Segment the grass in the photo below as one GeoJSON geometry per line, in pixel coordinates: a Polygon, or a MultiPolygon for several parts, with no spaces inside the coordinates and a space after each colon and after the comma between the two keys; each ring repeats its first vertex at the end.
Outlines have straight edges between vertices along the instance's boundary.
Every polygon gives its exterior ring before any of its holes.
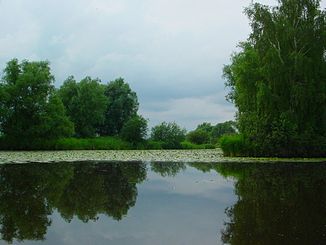
{"type": "Polygon", "coordinates": [[[215,149],[216,147],[215,145],[211,144],[194,144],[188,141],[184,141],[182,142],[181,143],[182,149],[215,149]]]}
{"type": "Polygon", "coordinates": [[[151,150],[174,149],[183,149],[187,150],[198,149],[213,149],[217,147],[212,144],[194,144],[188,141],[184,141],[179,144],[178,148],[173,147],[166,142],[148,140],[134,144],[125,141],[118,137],[106,136],[108,137],[82,138],[64,138],[52,141],[46,140],[35,140],[24,146],[17,145],[15,144],[11,144],[0,137],[0,150],[129,150],[133,149],[142,150],[151,150]]]}
{"type": "Polygon", "coordinates": [[[222,136],[219,143],[224,155],[225,156],[229,156],[233,157],[238,156],[242,156],[246,155],[246,152],[248,152],[248,145],[245,140],[243,136],[239,134],[235,134],[237,135],[228,135],[222,136]]]}
{"type": "Polygon", "coordinates": [[[65,138],[57,140],[54,145],[54,150],[125,150],[130,149],[132,148],[130,144],[117,137],[98,137],[94,138],[65,138]]]}

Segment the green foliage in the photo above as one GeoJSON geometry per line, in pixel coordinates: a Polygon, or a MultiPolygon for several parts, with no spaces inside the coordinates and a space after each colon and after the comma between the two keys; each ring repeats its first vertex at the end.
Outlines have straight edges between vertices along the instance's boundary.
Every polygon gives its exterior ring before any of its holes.
{"type": "Polygon", "coordinates": [[[107,108],[107,103],[106,98],[104,94],[104,87],[100,84],[100,80],[87,77],[77,83],[71,75],[63,84],[59,89],[58,93],[62,100],[66,108],[68,115],[73,122],[75,126],[75,132],[78,137],[95,137],[98,125],[104,122],[104,113],[107,108]]]}
{"type": "Polygon", "coordinates": [[[312,0],[280,0],[278,7],[270,7],[256,3],[245,10],[250,20],[252,31],[247,41],[240,44],[241,51],[233,55],[230,65],[224,67],[224,75],[231,90],[227,98],[234,103],[238,109],[237,117],[239,130],[252,147],[252,151],[248,152],[249,155],[260,156],[325,156],[326,152],[326,59],[325,55],[326,41],[326,12],[320,9],[320,1],[312,0]]]}
{"type": "Polygon", "coordinates": [[[144,141],[147,133],[147,120],[142,117],[143,116],[136,115],[131,118],[124,124],[120,134],[121,138],[135,145],[136,144],[144,141]]]}
{"type": "Polygon", "coordinates": [[[234,134],[237,132],[236,129],[236,123],[233,121],[228,121],[221,123],[217,123],[215,126],[210,123],[205,122],[197,126],[196,130],[193,131],[187,134],[187,140],[195,144],[205,144],[203,143],[217,144],[221,136],[230,134],[234,134]]]}
{"type": "Polygon", "coordinates": [[[215,145],[207,143],[208,144],[194,144],[188,141],[184,141],[180,143],[182,144],[181,145],[182,149],[214,149],[216,148],[215,145]]]}
{"type": "Polygon", "coordinates": [[[206,122],[202,122],[204,123],[199,124],[196,129],[195,131],[200,130],[210,134],[212,131],[214,127],[211,123],[206,122]]]}
{"type": "Polygon", "coordinates": [[[138,110],[139,105],[136,93],[132,91],[128,83],[124,82],[124,79],[120,78],[112,81],[105,86],[105,94],[107,102],[107,108],[105,112],[105,118],[104,123],[99,126],[98,129],[100,135],[116,135],[120,133],[125,123],[134,116],[135,116],[138,110]]]}
{"type": "Polygon", "coordinates": [[[53,142],[52,149],[59,150],[126,150],[131,148],[130,144],[116,137],[98,137],[94,138],[82,138],[84,139],[76,138],[63,138],[53,142]]]}
{"type": "Polygon", "coordinates": [[[209,143],[210,141],[210,136],[209,132],[203,131],[205,130],[198,129],[197,130],[189,132],[187,135],[187,140],[194,144],[202,144],[209,143]]]}
{"type": "Polygon", "coordinates": [[[54,79],[50,72],[49,63],[45,61],[36,62],[22,61],[20,64],[16,58],[7,63],[0,87],[0,131],[3,135],[6,146],[10,149],[32,149],[36,143],[43,140],[53,140],[61,137],[70,136],[73,132],[73,125],[65,115],[65,111],[61,101],[54,93],[53,81],[54,79]]]}
{"type": "Polygon", "coordinates": [[[211,136],[212,142],[216,143],[223,135],[227,135],[234,134],[237,132],[236,129],[236,123],[233,121],[227,121],[222,123],[218,123],[212,128],[211,132],[211,136]]]}
{"type": "Polygon", "coordinates": [[[233,156],[231,157],[238,156],[242,156],[247,155],[250,149],[248,141],[247,143],[246,141],[242,135],[225,135],[227,136],[222,136],[219,143],[220,143],[221,150],[222,149],[225,156],[233,156]]]}
{"type": "Polygon", "coordinates": [[[162,123],[158,125],[153,127],[151,131],[151,140],[154,141],[163,142],[162,145],[163,149],[180,149],[181,147],[181,143],[186,137],[186,130],[181,128],[181,127],[174,122],[170,123],[162,122],[162,123]]]}
{"type": "Polygon", "coordinates": [[[163,148],[163,146],[164,142],[159,141],[147,140],[146,149],[157,150],[162,150],[163,148]]]}

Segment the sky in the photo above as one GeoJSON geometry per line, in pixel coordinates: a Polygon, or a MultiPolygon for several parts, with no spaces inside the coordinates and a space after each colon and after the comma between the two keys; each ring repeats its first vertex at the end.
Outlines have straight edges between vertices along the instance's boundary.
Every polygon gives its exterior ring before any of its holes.
{"type": "MultiPolygon", "coordinates": [[[[248,37],[250,30],[247,17],[243,13],[244,8],[250,4],[251,0],[90,0],[0,0],[0,71],[4,69],[6,63],[13,58],[33,60],[48,60],[55,78],[55,86],[59,87],[68,76],[73,75],[78,81],[87,76],[100,79],[104,84],[121,76],[138,95],[140,105],[139,113],[149,120],[149,127],[165,121],[170,122],[174,121],[189,130],[193,129],[202,122],[218,123],[234,119],[235,107],[224,99],[227,93],[222,76],[223,65],[230,63],[230,55],[237,50],[236,45],[248,37]]],[[[258,0],[261,4],[276,5],[277,0],[258,0]]],[[[326,8],[326,0],[322,0],[321,7],[326,8]]]]}

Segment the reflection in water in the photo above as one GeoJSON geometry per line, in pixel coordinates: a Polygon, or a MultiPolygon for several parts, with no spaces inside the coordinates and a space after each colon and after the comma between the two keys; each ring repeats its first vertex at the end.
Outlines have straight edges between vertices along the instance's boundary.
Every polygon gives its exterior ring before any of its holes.
{"type": "MultiPolygon", "coordinates": [[[[0,165],[0,231],[2,239],[10,243],[16,240],[44,240],[55,210],[67,222],[71,222],[75,217],[85,223],[91,220],[96,221],[101,214],[108,216],[115,220],[121,220],[135,204],[138,195],[137,184],[145,181],[148,171],[152,171],[161,176],[157,180],[152,174],[152,182],[147,180],[142,191],[151,199],[139,201],[143,204],[140,222],[135,224],[140,226],[142,234],[146,234],[146,223],[153,227],[158,223],[162,223],[156,236],[163,233],[167,223],[174,222],[178,223],[175,237],[182,236],[178,241],[191,237],[186,232],[188,228],[181,230],[184,225],[182,218],[196,230],[191,230],[191,235],[197,236],[197,229],[202,245],[208,228],[223,220],[222,216],[216,221],[211,213],[226,211],[227,219],[223,227],[219,227],[221,242],[234,245],[243,244],[326,244],[326,167],[322,164],[264,164],[226,163],[222,164],[194,163],[150,163],[149,167],[144,163],[137,162],[127,163],[112,162],[108,163],[89,162],[71,163],[29,164],[10,164],[0,165]],[[226,191],[232,195],[232,189],[219,186],[218,182],[211,181],[213,177],[212,171],[219,181],[231,177],[234,181],[237,198],[235,202],[222,200],[226,191]],[[173,185],[179,184],[186,192],[168,192],[158,185],[169,185],[169,178],[162,182],[162,177],[174,177],[173,185]],[[144,214],[151,216],[150,220],[143,219],[144,214]],[[201,195],[197,190],[206,191],[205,195],[201,195]],[[189,168],[199,170],[187,172],[189,168]],[[198,181],[205,177],[208,181],[198,181]],[[185,172],[179,177],[178,172],[185,172]],[[162,214],[157,210],[164,210],[162,214]],[[205,224],[209,226],[200,227],[205,224]]],[[[158,244],[167,244],[164,237],[155,237],[153,241],[162,241],[158,244]]],[[[138,244],[153,244],[140,239],[138,244]]],[[[218,240],[215,232],[213,239],[218,240]]],[[[191,238],[194,244],[199,243],[191,238]]],[[[175,243],[170,239],[170,244],[175,243]]],[[[136,218],[131,222],[137,222],[136,218]]]]}
{"type": "Polygon", "coordinates": [[[78,163],[74,164],[62,163],[14,165],[0,165],[0,218],[2,239],[11,243],[13,239],[24,240],[44,240],[47,228],[52,223],[48,217],[56,207],[65,220],[70,221],[75,216],[86,223],[89,220],[96,220],[99,214],[105,214],[119,221],[128,212],[129,208],[135,205],[137,194],[136,184],[142,182],[146,177],[146,168],[144,163],[129,163],[131,164],[111,163],[102,164],[98,163],[78,163]]]}
{"type": "Polygon", "coordinates": [[[229,220],[226,224],[222,234],[222,239],[224,243],[235,245],[274,244],[326,244],[326,166],[315,164],[239,164],[229,164],[221,164],[216,166],[217,171],[225,176],[233,176],[236,180],[235,191],[238,196],[238,200],[236,204],[226,210],[229,220]]]}
{"type": "Polygon", "coordinates": [[[174,177],[181,171],[186,169],[186,165],[185,163],[167,162],[155,162],[151,163],[151,170],[156,173],[160,174],[163,177],[168,177],[166,176],[174,177]]]}

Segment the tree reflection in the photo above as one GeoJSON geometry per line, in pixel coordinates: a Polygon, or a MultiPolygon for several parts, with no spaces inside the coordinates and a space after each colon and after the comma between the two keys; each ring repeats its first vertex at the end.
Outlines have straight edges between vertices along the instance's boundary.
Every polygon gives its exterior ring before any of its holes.
{"type": "Polygon", "coordinates": [[[137,194],[136,184],[142,182],[146,177],[146,169],[144,163],[133,163],[129,164],[113,163],[103,163],[105,164],[93,163],[88,164],[82,163],[74,165],[74,177],[66,187],[58,204],[57,207],[63,218],[69,221],[76,215],[81,220],[85,222],[92,220],[96,220],[99,214],[105,214],[119,221],[128,212],[129,208],[135,205],[137,194]]]}
{"type": "Polygon", "coordinates": [[[229,220],[225,225],[225,229],[222,232],[222,242],[233,245],[242,244],[240,245],[268,244],[325,244],[326,240],[326,171],[324,166],[316,164],[312,165],[302,164],[234,164],[228,163],[216,165],[215,169],[224,176],[230,176],[235,178],[236,182],[235,186],[238,197],[238,201],[231,207],[226,210],[229,220]]]}
{"type": "Polygon", "coordinates": [[[151,164],[151,170],[154,172],[159,174],[163,177],[169,176],[172,177],[176,176],[179,172],[186,169],[186,164],[181,162],[180,163],[174,162],[154,162],[152,163],[151,164]]]}
{"type": "Polygon", "coordinates": [[[137,189],[136,184],[142,182],[146,177],[146,168],[144,163],[132,163],[128,164],[114,163],[87,163],[86,162],[73,164],[63,163],[16,165],[0,165],[0,230],[2,239],[10,243],[15,239],[20,240],[44,240],[47,228],[52,223],[48,216],[52,213],[56,208],[65,220],[70,221],[75,216],[85,222],[89,220],[96,220],[99,214],[105,214],[119,221],[128,212],[129,208],[135,205],[137,194],[137,189]]]}
{"type": "Polygon", "coordinates": [[[31,164],[27,167],[24,165],[0,165],[0,218],[2,239],[10,243],[14,238],[21,240],[27,239],[32,240],[43,240],[46,233],[47,227],[52,223],[47,216],[51,213],[54,202],[63,190],[65,184],[71,177],[71,168],[59,164],[55,166],[43,164],[31,164]]]}

